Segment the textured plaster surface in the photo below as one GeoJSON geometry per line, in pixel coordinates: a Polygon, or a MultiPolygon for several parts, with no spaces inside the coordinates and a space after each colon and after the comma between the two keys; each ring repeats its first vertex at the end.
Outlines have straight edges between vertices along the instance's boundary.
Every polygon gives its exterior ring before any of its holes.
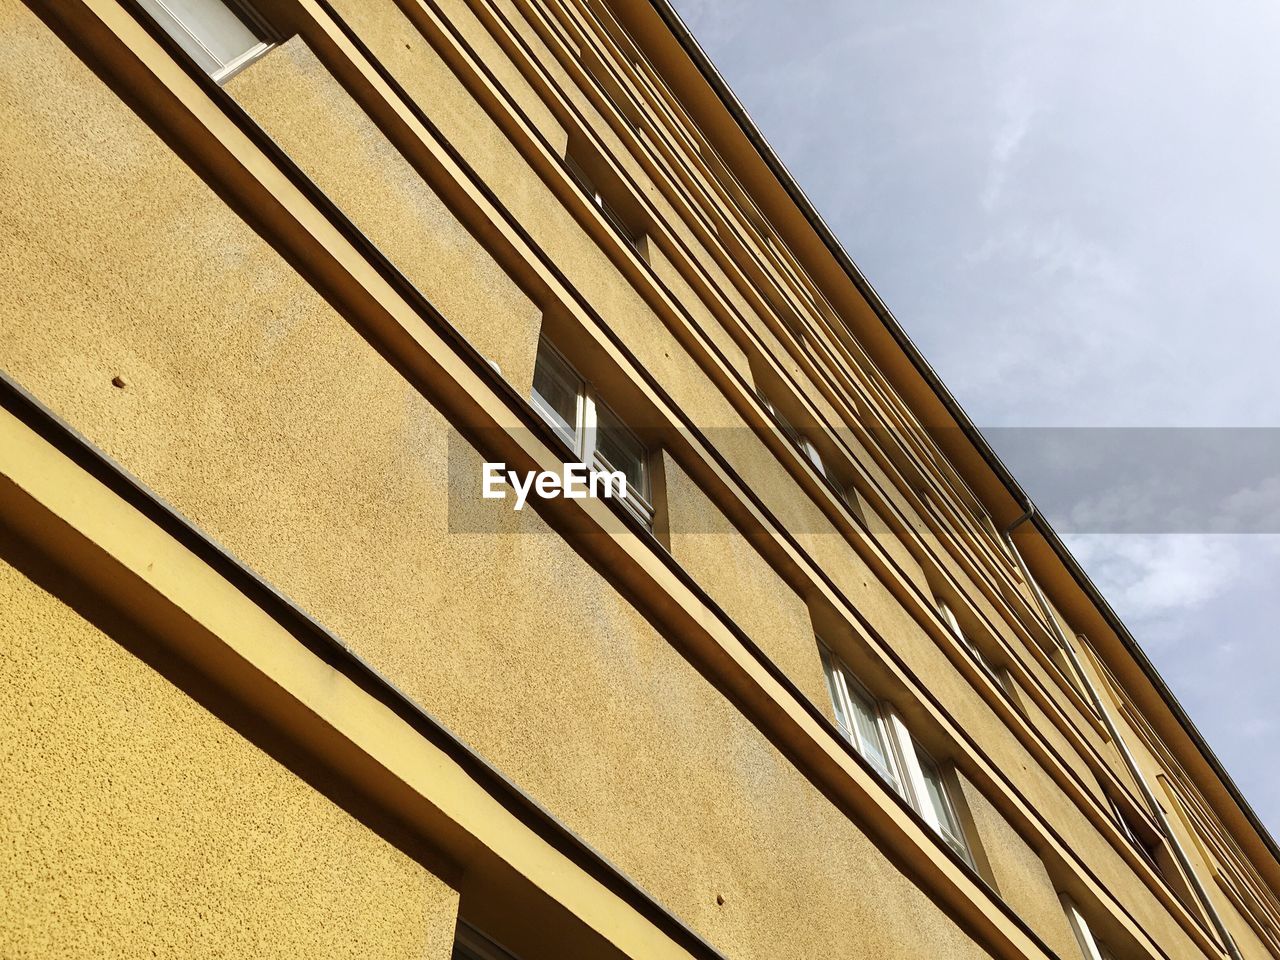
{"type": "MultiPolygon", "coordinates": [[[[498,534],[451,535],[445,510],[447,424],[384,361],[24,9],[4,0],[0,65],[0,126],[11,132],[0,183],[0,230],[17,241],[0,249],[0,364],[87,436],[330,627],[694,927],[733,956],[974,956],[981,951],[653,630],[652,625],[532,514],[512,515],[504,503],[475,504],[498,534]]],[[[705,427],[737,419],[642,304],[628,295],[575,224],[569,225],[501,139],[439,75],[412,74],[428,57],[393,64],[430,109],[458,112],[454,132],[470,151],[493,150],[490,175],[533,227],[559,233],[564,263],[599,292],[602,311],[705,427]]],[[[812,532],[802,538],[971,733],[1108,882],[1132,887],[1127,869],[1061,796],[937,649],[837,536],[812,532]]],[[[804,530],[820,529],[807,503],[758,442],[731,451],[784,519],[804,530]]],[[[1133,890],[1129,907],[1179,955],[1188,953],[1184,937],[1142,890],[1133,890]]],[[[404,25],[362,4],[369,44],[383,47],[404,25]]]]}
{"type": "Polygon", "coordinates": [[[958,779],[964,803],[970,813],[986,854],[997,889],[1018,914],[1059,957],[1074,958],[1080,955],[1079,948],[1071,931],[1054,886],[1039,855],[1014,831],[981,793],[961,775],[958,779]]]}
{"type": "Polygon", "coordinates": [[[297,36],[234,77],[227,88],[246,110],[430,301],[486,356],[496,361],[507,379],[524,393],[532,385],[532,365],[542,313],[503,271],[339,85],[297,36]]]}
{"type": "MultiPolygon", "coordinates": [[[[732,956],[766,958],[828,954],[914,958],[922,941],[938,956],[977,957],[984,953],[814,788],[611,587],[532,514],[502,514],[495,522],[505,535],[450,535],[444,513],[448,425],[375,352],[82,68],[44,38],[29,79],[79,105],[75,124],[53,107],[3,117],[22,132],[25,189],[6,208],[28,238],[12,265],[36,288],[28,300],[7,286],[0,315],[4,364],[29,388],[201,526],[302,604],[668,906],[732,956]],[[848,878],[856,874],[891,896],[849,899],[848,878]]],[[[5,8],[9,26],[42,31],[5,8]]],[[[87,871],[109,854],[86,852],[87,871]]],[[[474,509],[509,510],[507,505],[483,501],[474,509]]],[[[209,883],[232,883],[211,868],[209,883]]]]}
{"type": "MultiPolygon", "coordinates": [[[[515,205],[536,200],[540,190],[552,210],[556,204],[517,162],[511,162],[511,149],[493,150],[493,124],[452,75],[402,52],[395,40],[413,29],[388,0],[376,3],[346,4],[344,15],[358,22],[363,34],[375,39],[374,50],[440,121],[453,142],[467,152],[483,173],[491,173],[502,197],[513,197],[515,205]]],[[[866,616],[887,635],[897,635],[900,629],[919,632],[879,582],[863,574],[866,566],[833,533],[814,507],[797,497],[794,485],[755,441],[741,436],[741,443],[728,443],[730,435],[720,434],[723,450],[790,529],[815,532],[806,542],[866,616]]],[[[802,386],[809,380],[697,241],[677,220],[618,140],[558,64],[548,62],[544,51],[542,61],[613,152],[658,206],[659,218],[683,239],[710,276],[713,289],[729,299],[739,317],[757,333],[765,348],[802,386]]],[[[692,403],[689,384],[705,389],[704,378],[675,373],[671,366],[686,364],[686,357],[673,356],[664,337],[654,336],[643,317],[648,309],[640,305],[606,318],[617,327],[644,322],[629,329],[628,342],[650,369],[661,369],[663,385],[677,394],[686,410],[698,410],[694,420],[701,426],[731,422],[744,432],[732,412],[692,403]]],[[[534,232],[554,251],[570,248],[558,260],[569,267],[570,275],[590,292],[598,282],[620,283],[614,270],[602,265],[600,254],[579,251],[573,228],[558,229],[549,218],[539,217],[534,232]]],[[[656,272],[733,364],[745,373],[745,357],[725,337],[694,292],[659,249],[650,254],[656,272]]],[[[872,534],[920,588],[929,590],[918,561],[894,532],[872,514],[872,534]]],[[[847,434],[858,458],[927,542],[934,538],[915,511],[856,440],[847,434]]],[[[462,0],[443,0],[440,7],[465,30],[471,19],[462,0]]],[[[840,422],[825,400],[810,387],[808,393],[831,424],[840,422]]],[[[977,590],[943,550],[943,560],[973,597],[977,590]]],[[[516,29],[530,36],[526,20],[508,3],[508,12],[516,29]]],[[[1100,746],[1094,731],[1085,724],[1085,737],[1100,746]]],[[[1034,663],[1031,668],[1054,690],[1053,684],[1034,663]]],[[[741,338],[741,329],[730,328],[729,339],[741,338]]],[[[992,607],[981,599],[979,604],[991,615],[992,607]]],[[[1083,719],[1067,704],[1068,716],[1083,719]]]]}
{"type": "Polygon", "coordinates": [[[750,383],[751,374],[746,356],[739,346],[698,297],[687,282],[657,245],[650,244],[649,260],[662,283],[666,285],[675,299],[685,306],[697,327],[701,328],[715,344],[727,365],[734,369],[750,383]]]}
{"type": "Polygon", "coordinates": [[[789,586],[671,458],[664,455],[664,475],[670,526],[670,543],[673,556],[749,636],[775,662],[812,702],[827,709],[830,701],[816,648],[813,625],[805,602],[789,586]]]}
{"type": "Polygon", "coordinates": [[[8,960],[66,958],[206,957],[415,958],[446,960],[451,953],[457,893],[209,713],[94,626],[6,563],[0,561],[0,878],[0,955],[8,960]]]}
{"type": "Polygon", "coordinates": [[[355,4],[342,0],[336,6],[435,121],[559,265],[697,427],[714,435],[723,453],[787,529],[791,530],[869,621],[885,635],[899,638],[922,672],[951,672],[950,687],[980,712],[985,710],[963,679],[814,503],[798,491],[794,480],[754,434],[632,286],[624,280],[597,244],[535,175],[509,141],[448,68],[415,50],[404,50],[404,39],[414,29],[392,0],[355,4]]]}

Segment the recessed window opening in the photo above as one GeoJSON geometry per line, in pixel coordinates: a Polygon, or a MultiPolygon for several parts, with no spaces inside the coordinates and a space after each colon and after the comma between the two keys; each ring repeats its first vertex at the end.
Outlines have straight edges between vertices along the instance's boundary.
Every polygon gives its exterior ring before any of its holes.
{"type": "Polygon", "coordinates": [[[515,956],[464,921],[458,920],[452,960],[518,960],[515,956]]]}
{"type": "Polygon", "coordinates": [[[1157,834],[1137,818],[1131,815],[1109,792],[1107,798],[1118,827],[1129,843],[1151,866],[1159,871],[1160,863],[1161,842],[1157,834]]]}
{"type": "Polygon", "coordinates": [[[795,445],[822,476],[826,477],[827,471],[820,453],[812,442],[800,432],[771,400],[761,392],[758,398],[784,435],[795,445]]]}
{"type": "Polygon", "coordinates": [[[217,82],[224,82],[272,47],[269,27],[250,7],[235,0],[139,0],[140,4],[159,26],[167,32],[189,56],[217,82]]]}
{"type": "Polygon", "coordinates": [[[580,58],[584,68],[603,96],[630,127],[637,128],[644,119],[644,114],[634,102],[631,96],[594,51],[586,49],[581,52],[580,58]]]}
{"type": "Polygon", "coordinates": [[[1161,833],[1138,813],[1130,799],[1118,797],[1104,786],[1103,790],[1118,828],[1129,844],[1173,890],[1180,899],[1194,910],[1198,909],[1196,897],[1174,855],[1161,833]]]}
{"type": "Polygon", "coordinates": [[[962,645],[976,661],[994,677],[996,672],[994,666],[991,662],[963,629],[951,607],[945,601],[937,600],[937,607],[941,617],[962,645]]]}
{"type": "Polygon", "coordinates": [[[849,508],[858,522],[865,527],[866,521],[856,494],[853,490],[844,486],[836,475],[833,465],[828,465],[815,444],[797,429],[775,404],[761,391],[757,391],[758,399],[780,430],[814,468],[820,477],[836,497],[849,508]]]}
{"type": "Polygon", "coordinates": [[[967,862],[973,865],[972,856],[941,768],[919,744],[913,741],[915,755],[919,765],[928,805],[933,811],[936,821],[935,827],[949,846],[967,862]]]}
{"type": "Polygon", "coordinates": [[[1115,956],[1100,938],[1093,931],[1072,899],[1063,893],[1059,896],[1073,932],[1084,956],[1085,960],[1115,960],[1115,956]]]}
{"type": "Polygon", "coordinates": [[[936,600],[937,607],[941,617],[964,648],[986,673],[995,682],[1018,704],[1015,684],[1008,670],[992,661],[974,641],[968,632],[963,628],[951,607],[944,600],[936,600]]]}
{"type": "Polygon", "coordinates": [[[803,344],[807,342],[806,330],[797,313],[779,299],[770,296],[768,300],[770,306],[788,331],[799,343],[803,344]]]}
{"type": "Polygon", "coordinates": [[[958,800],[942,768],[912,736],[897,712],[886,702],[876,700],[853,675],[845,663],[819,640],[819,649],[839,729],[846,739],[889,785],[913,807],[955,853],[976,870],[976,864],[957,810],[958,800]]]}
{"type": "Polygon", "coordinates": [[[601,401],[593,385],[580,375],[544,336],[540,340],[536,358],[532,396],[533,406],[570,448],[581,462],[594,469],[622,472],[627,479],[626,497],[619,501],[647,528],[652,528],[654,516],[648,450],[636,435],[611,408],[601,401]]]}
{"type": "Polygon", "coordinates": [[[644,232],[634,226],[619,212],[617,203],[612,202],[598,183],[597,179],[588,172],[588,164],[580,157],[570,153],[565,158],[566,169],[582,191],[597,208],[609,223],[638,254],[646,257],[644,232]]]}
{"type": "Polygon", "coordinates": [[[838,725],[845,737],[870,764],[874,767],[896,792],[903,793],[903,786],[898,763],[891,749],[891,733],[886,720],[876,701],[828,648],[820,646],[824,669],[838,725]]]}

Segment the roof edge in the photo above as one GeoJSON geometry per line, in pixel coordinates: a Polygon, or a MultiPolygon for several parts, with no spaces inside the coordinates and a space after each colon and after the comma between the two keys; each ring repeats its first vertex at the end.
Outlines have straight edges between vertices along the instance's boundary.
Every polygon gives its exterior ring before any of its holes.
{"type": "MultiPolygon", "coordinates": [[[[649,0],[650,4],[740,128],[753,147],[911,363],[1010,494],[1025,507],[1032,505],[1031,499],[906,332],[778,156],[669,0],[649,0]]],[[[1162,677],[1113,608],[1040,511],[1036,510],[1031,521],[1082,591],[1106,621],[1216,775],[1280,868],[1280,847],[1162,677]]]]}

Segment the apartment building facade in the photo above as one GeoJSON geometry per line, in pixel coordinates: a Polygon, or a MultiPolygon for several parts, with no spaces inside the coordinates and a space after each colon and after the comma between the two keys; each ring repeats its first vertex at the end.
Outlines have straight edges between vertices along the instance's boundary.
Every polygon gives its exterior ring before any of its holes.
{"type": "Polygon", "coordinates": [[[14,957],[784,958],[1280,958],[1280,856],[1274,843],[1139,649],[833,238],[664,0],[0,0],[0,434],[0,728],[3,732],[0,955],[14,957]],[[623,474],[627,497],[531,497],[525,510],[481,494],[485,463],[549,472],[575,461],[623,474]]]}

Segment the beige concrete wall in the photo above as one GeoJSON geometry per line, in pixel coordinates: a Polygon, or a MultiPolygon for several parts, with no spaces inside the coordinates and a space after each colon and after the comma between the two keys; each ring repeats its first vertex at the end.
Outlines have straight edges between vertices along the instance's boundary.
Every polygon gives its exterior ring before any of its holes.
{"type": "Polygon", "coordinates": [[[248,112],[403,273],[483,354],[497,362],[506,378],[524,394],[531,386],[541,311],[507,275],[323,67],[301,38],[295,37],[236,76],[226,87],[248,112]]]}
{"type": "Polygon", "coordinates": [[[0,954],[9,960],[69,958],[311,957],[448,960],[458,901],[456,892],[245,739],[56,598],[0,559],[0,801],[0,954]]]}

